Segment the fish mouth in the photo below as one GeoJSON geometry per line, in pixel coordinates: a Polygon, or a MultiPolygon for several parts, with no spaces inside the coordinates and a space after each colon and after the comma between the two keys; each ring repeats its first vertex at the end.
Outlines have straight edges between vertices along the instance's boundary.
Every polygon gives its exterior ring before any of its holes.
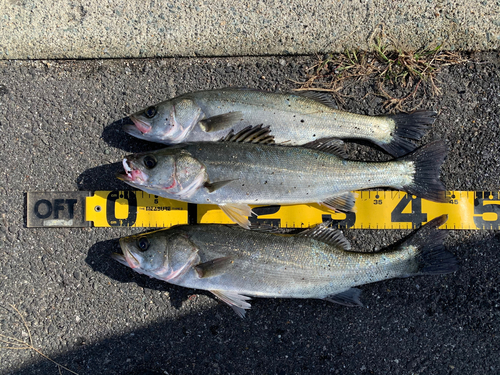
{"type": "Polygon", "coordinates": [[[114,253],[112,254],[112,258],[125,265],[128,266],[133,269],[137,268],[141,265],[139,261],[128,248],[128,243],[125,238],[121,238],[119,241],[120,246],[123,253],[123,254],[114,253]]]}
{"type": "Polygon", "coordinates": [[[125,182],[131,183],[144,184],[148,181],[148,176],[144,172],[139,169],[134,168],[133,163],[126,158],[124,158],[122,162],[123,167],[125,171],[116,175],[117,178],[125,182]]]}
{"type": "Polygon", "coordinates": [[[126,260],[126,257],[122,254],[116,253],[112,253],[111,255],[112,259],[113,259],[124,265],[128,266],[128,264],[126,260]]]}
{"type": "Polygon", "coordinates": [[[152,127],[151,125],[139,119],[133,115],[130,115],[129,117],[135,125],[128,124],[124,125],[123,128],[126,132],[132,135],[133,135],[137,134],[137,130],[142,134],[146,134],[151,131],[152,127]]]}

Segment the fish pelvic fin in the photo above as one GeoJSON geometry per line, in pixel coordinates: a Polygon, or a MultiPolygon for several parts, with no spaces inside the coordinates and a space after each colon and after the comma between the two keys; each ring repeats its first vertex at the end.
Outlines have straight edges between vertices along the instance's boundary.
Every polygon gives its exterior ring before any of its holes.
{"type": "Polygon", "coordinates": [[[403,249],[408,247],[412,247],[416,248],[415,262],[412,269],[401,277],[406,277],[416,275],[432,275],[452,273],[458,270],[458,260],[453,254],[445,250],[443,243],[447,233],[443,230],[438,230],[438,227],[444,224],[447,219],[447,215],[442,215],[430,221],[417,230],[414,234],[401,245],[398,249],[403,249]]]}
{"type": "Polygon", "coordinates": [[[322,299],[330,302],[339,304],[345,306],[351,307],[358,306],[364,306],[360,300],[361,290],[357,288],[351,288],[343,292],[328,296],[322,299]]]}
{"type": "Polygon", "coordinates": [[[240,111],[233,111],[235,112],[230,112],[219,115],[213,116],[199,121],[200,127],[203,131],[208,133],[212,132],[216,132],[222,130],[227,129],[231,127],[235,124],[243,119],[243,113],[240,111]]]}
{"type": "Polygon", "coordinates": [[[211,294],[212,293],[221,300],[231,306],[238,316],[245,318],[246,310],[251,308],[250,303],[246,302],[252,298],[232,291],[216,290],[210,290],[211,294]]]}
{"type": "Polygon", "coordinates": [[[394,128],[389,142],[374,141],[376,144],[390,154],[396,157],[400,157],[409,153],[415,150],[417,146],[406,138],[417,140],[421,139],[428,131],[430,127],[434,122],[437,115],[435,111],[420,110],[410,113],[403,113],[386,116],[382,116],[394,123],[394,128]]]}
{"type": "Polygon", "coordinates": [[[411,183],[402,188],[409,193],[425,199],[437,202],[447,202],[444,184],[439,179],[441,165],[442,165],[447,154],[447,147],[443,141],[437,141],[432,143],[425,145],[408,155],[398,160],[413,163],[415,171],[411,183]]]}
{"type": "Polygon", "coordinates": [[[226,215],[232,220],[241,226],[246,229],[250,229],[250,222],[247,218],[252,215],[252,211],[250,207],[246,204],[220,204],[219,206],[226,215]]]}

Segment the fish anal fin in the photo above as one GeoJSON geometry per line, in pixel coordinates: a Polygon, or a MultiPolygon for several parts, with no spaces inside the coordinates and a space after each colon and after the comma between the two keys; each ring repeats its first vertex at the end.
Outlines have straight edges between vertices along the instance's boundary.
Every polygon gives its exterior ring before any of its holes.
{"type": "Polygon", "coordinates": [[[304,230],[297,235],[314,239],[325,243],[337,248],[339,248],[345,251],[351,251],[351,246],[349,242],[339,230],[327,227],[328,223],[322,223],[312,228],[304,230]]]}
{"type": "Polygon", "coordinates": [[[307,143],[301,146],[307,148],[324,152],[332,154],[339,157],[343,159],[347,158],[347,153],[345,143],[341,140],[337,138],[322,138],[307,143]]]}
{"type": "Polygon", "coordinates": [[[225,272],[225,271],[230,265],[234,263],[233,257],[222,257],[218,258],[196,265],[194,268],[200,278],[204,278],[216,276],[221,274],[225,272]]]}
{"type": "Polygon", "coordinates": [[[226,303],[233,308],[233,309],[241,318],[245,317],[246,310],[251,308],[250,303],[246,302],[252,298],[232,291],[216,290],[210,290],[211,294],[212,293],[221,300],[226,303]]]}
{"type": "Polygon", "coordinates": [[[352,211],[355,203],[355,196],[352,192],[342,193],[343,194],[333,196],[324,200],[319,203],[330,209],[344,211],[352,211]]]}
{"type": "Polygon", "coordinates": [[[250,222],[247,218],[252,215],[252,211],[250,207],[246,204],[220,204],[219,206],[226,215],[233,221],[241,226],[246,229],[250,229],[250,222]]]}
{"type": "Polygon", "coordinates": [[[207,182],[204,185],[210,193],[212,193],[217,190],[231,182],[235,180],[225,180],[223,181],[219,181],[211,183],[207,182]]]}
{"type": "Polygon", "coordinates": [[[361,290],[357,288],[351,288],[343,292],[327,296],[327,297],[323,298],[324,300],[342,305],[351,307],[358,306],[364,306],[360,300],[361,290]]]}
{"type": "Polygon", "coordinates": [[[214,132],[226,129],[231,127],[237,122],[242,120],[244,114],[240,111],[233,111],[235,112],[230,112],[219,115],[213,116],[199,121],[201,129],[207,133],[214,132]]]}

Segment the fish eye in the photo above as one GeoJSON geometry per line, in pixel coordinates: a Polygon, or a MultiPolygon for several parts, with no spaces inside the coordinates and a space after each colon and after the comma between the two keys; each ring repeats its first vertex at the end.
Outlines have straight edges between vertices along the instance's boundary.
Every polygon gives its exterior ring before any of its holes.
{"type": "Polygon", "coordinates": [[[144,113],[147,118],[151,118],[155,116],[157,112],[157,110],[155,106],[149,106],[144,112],[144,113]]]}
{"type": "Polygon", "coordinates": [[[148,239],[146,237],[142,237],[137,240],[137,245],[141,251],[145,251],[149,248],[150,244],[148,239]]]}
{"type": "Polygon", "coordinates": [[[157,163],[156,159],[152,156],[148,155],[144,157],[143,162],[145,166],[149,169],[151,169],[155,167],[157,163]]]}

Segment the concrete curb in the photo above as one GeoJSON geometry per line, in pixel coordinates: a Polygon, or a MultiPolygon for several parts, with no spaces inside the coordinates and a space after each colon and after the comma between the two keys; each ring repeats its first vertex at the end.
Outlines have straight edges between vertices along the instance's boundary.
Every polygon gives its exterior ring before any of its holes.
{"type": "Polygon", "coordinates": [[[445,43],[446,48],[452,50],[490,50],[500,48],[500,0],[469,1],[427,0],[388,1],[380,0],[343,0],[326,2],[317,0],[269,1],[248,1],[236,2],[232,0],[209,1],[197,0],[152,1],[136,0],[87,0],[80,2],[69,0],[4,0],[0,5],[0,59],[134,58],[186,56],[234,56],[306,54],[343,51],[347,48],[371,49],[371,36],[384,25],[384,30],[405,49],[412,50],[431,44],[445,43]]]}

